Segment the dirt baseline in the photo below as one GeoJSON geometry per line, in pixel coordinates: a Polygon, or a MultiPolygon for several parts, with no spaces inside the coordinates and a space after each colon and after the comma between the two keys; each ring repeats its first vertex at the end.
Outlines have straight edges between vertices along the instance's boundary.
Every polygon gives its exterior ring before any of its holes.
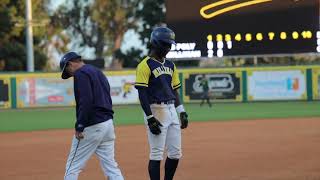
{"type": "MultiPolygon", "coordinates": [[[[285,119],[213,122],[191,123],[189,128],[183,132],[183,157],[176,173],[175,180],[298,180],[320,180],[320,118],[309,118],[305,119],[285,119]]],[[[69,152],[73,129],[67,130],[41,131],[14,133],[0,133],[1,142],[0,147],[0,157],[1,161],[0,170],[0,180],[56,180],[63,179],[66,158],[69,152]]],[[[117,139],[116,144],[116,158],[126,179],[131,180],[147,180],[148,145],[144,126],[121,126],[116,128],[117,139]]],[[[88,163],[85,169],[80,175],[80,180],[94,180],[105,179],[96,158],[92,158],[88,163]]]]}

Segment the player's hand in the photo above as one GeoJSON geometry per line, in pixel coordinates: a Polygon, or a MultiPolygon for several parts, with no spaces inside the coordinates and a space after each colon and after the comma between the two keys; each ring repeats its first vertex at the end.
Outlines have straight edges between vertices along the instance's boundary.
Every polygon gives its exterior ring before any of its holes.
{"type": "Polygon", "coordinates": [[[83,132],[76,131],[75,133],[75,137],[79,140],[83,139],[84,137],[83,132]]]}
{"type": "Polygon", "coordinates": [[[181,128],[182,129],[184,129],[188,127],[188,116],[186,112],[181,112],[180,114],[181,128]]]}
{"type": "Polygon", "coordinates": [[[148,121],[148,125],[151,132],[152,133],[156,135],[159,135],[161,133],[161,129],[159,128],[163,125],[154,117],[152,117],[147,120],[148,121]]]}

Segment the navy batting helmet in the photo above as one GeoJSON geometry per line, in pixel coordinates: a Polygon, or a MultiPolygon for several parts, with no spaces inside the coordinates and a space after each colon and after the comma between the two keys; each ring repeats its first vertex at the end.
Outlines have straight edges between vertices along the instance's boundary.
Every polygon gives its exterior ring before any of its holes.
{"type": "Polygon", "coordinates": [[[68,78],[72,76],[68,73],[68,71],[67,73],[65,69],[69,61],[76,59],[78,59],[82,57],[75,52],[69,52],[67,53],[61,58],[60,63],[60,68],[62,72],[61,78],[64,79],[68,79],[68,78]]]}
{"type": "Polygon", "coordinates": [[[162,49],[163,48],[168,47],[168,45],[175,44],[175,33],[170,29],[166,27],[157,27],[152,31],[150,39],[151,44],[153,47],[162,49]]]}

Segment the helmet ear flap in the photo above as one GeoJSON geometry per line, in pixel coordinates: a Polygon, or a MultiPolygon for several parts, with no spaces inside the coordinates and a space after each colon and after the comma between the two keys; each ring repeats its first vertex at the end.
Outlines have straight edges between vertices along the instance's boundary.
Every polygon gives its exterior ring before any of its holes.
{"type": "Polygon", "coordinates": [[[155,39],[151,39],[150,41],[151,47],[157,48],[158,46],[158,44],[155,39]]]}

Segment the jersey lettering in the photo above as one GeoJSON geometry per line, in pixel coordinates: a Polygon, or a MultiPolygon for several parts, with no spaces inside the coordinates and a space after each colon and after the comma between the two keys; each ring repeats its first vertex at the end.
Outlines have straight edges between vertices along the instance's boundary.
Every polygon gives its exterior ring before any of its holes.
{"type": "Polygon", "coordinates": [[[149,102],[165,102],[176,99],[174,91],[179,88],[180,88],[181,84],[179,79],[179,75],[176,69],[176,67],[172,61],[165,60],[165,61],[161,63],[158,61],[149,57],[146,57],[141,61],[137,67],[136,73],[136,77],[135,88],[139,89],[140,88],[146,88],[149,102]]]}
{"type": "Polygon", "coordinates": [[[166,74],[172,76],[173,72],[173,71],[172,69],[168,67],[161,66],[159,67],[154,69],[152,72],[155,77],[156,78],[160,76],[161,75],[166,74]]]}

